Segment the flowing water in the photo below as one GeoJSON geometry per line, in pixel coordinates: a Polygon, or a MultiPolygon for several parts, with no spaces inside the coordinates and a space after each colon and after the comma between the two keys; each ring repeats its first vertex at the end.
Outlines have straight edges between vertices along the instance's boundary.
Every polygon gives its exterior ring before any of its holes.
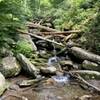
{"type": "MultiPolygon", "coordinates": [[[[14,78],[11,78],[7,80],[11,82],[11,84],[10,88],[6,91],[5,91],[4,95],[0,98],[0,100],[79,100],[75,98],[80,97],[86,95],[92,95],[93,97],[94,98],[88,100],[100,100],[100,95],[94,94],[93,94],[90,92],[81,88],[79,84],[75,81],[71,80],[71,76],[68,74],[64,75],[62,74],[58,74],[54,76],[52,76],[52,77],[48,79],[43,82],[37,83],[37,85],[35,88],[34,85],[29,87],[20,88],[16,83],[21,80],[31,79],[24,76],[26,75],[21,75],[14,78]]],[[[56,52],[55,47],[54,45],[54,57],[49,58],[48,61],[48,67],[54,66],[58,68],[60,71],[59,59],[60,61],[59,57],[56,56],[56,52]]],[[[94,81],[88,81],[91,83],[96,86],[100,87],[100,81],[96,81],[92,80],[94,81]]],[[[85,98],[84,100],[86,100],[85,98]]]]}
{"type": "MultiPolygon", "coordinates": [[[[77,100],[74,98],[79,97],[85,95],[94,95],[95,98],[90,100],[100,100],[100,96],[92,94],[88,91],[84,90],[75,82],[71,83],[72,84],[68,83],[66,84],[62,86],[63,85],[58,85],[58,84],[54,82],[54,83],[49,82],[49,84],[38,83],[40,84],[36,87],[28,87],[20,88],[16,83],[16,82],[21,80],[28,79],[27,77],[23,76],[20,75],[20,76],[13,78],[9,79],[10,83],[11,81],[11,86],[4,94],[0,100],[77,100]]],[[[55,76],[52,78],[58,82],[58,83],[61,82],[63,82],[60,80],[63,80],[64,83],[66,80],[66,82],[70,82],[68,81],[70,80],[64,77],[62,78],[63,77],[58,78],[55,76]]],[[[100,82],[99,81],[98,86],[100,86],[100,82]]],[[[95,84],[97,83],[96,81],[95,84]]]]}

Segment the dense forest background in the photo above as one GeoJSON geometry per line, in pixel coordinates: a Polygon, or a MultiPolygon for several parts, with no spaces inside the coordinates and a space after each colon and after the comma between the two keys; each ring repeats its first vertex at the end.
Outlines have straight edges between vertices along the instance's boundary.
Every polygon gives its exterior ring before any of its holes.
{"type": "Polygon", "coordinates": [[[17,35],[18,34],[17,29],[20,29],[27,30],[26,26],[26,22],[35,20],[37,21],[41,19],[46,20],[48,20],[55,26],[53,27],[59,30],[81,30],[82,32],[81,37],[75,42],[78,42],[82,44],[82,47],[86,49],[94,52],[100,54],[100,0],[0,0],[0,45],[1,47],[12,48],[12,41],[16,41],[17,35]]]}

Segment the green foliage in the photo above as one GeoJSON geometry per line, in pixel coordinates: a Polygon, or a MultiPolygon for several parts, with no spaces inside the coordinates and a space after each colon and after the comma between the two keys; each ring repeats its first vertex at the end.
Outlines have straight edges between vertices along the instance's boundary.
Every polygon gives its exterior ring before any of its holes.
{"type": "MultiPolygon", "coordinates": [[[[56,28],[60,30],[65,30],[63,29],[71,30],[76,29],[80,30],[80,29],[86,33],[82,35],[85,37],[86,37],[87,41],[85,44],[86,47],[89,47],[95,49],[98,53],[100,50],[100,18],[100,0],[0,0],[0,45],[4,46],[5,43],[7,43],[7,38],[15,38],[16,34],[17,34],[16,29],[19,28],[24,28],[25,22],[31,18],[32,18],[33,21],[36,18],[40,18],[40,17],[45,20],[49,18],[54,19],[52,20],[51,20],[55,27],[56,28]],[[91,39],[91,38],[93,38],[92,42],[91,39]],[[91,44],[90,46],[88,45],[91,44]]],[[[22,50],[20,50],[24,52],[26,51],[22,50]]]]}
{"type": "Polygon", "coordinates": [[[23,40],[20,41],[19,40],[16,46],[15,51],[17,53],[21,53],[27,56],[28,57],[30,57],[31,56],[33,51],[32,47],[30,43],[27,42],[29,41],[23,40]]]}
{"type": "Polygon", "coordinates": [[[17,32],[16,31],[17,28],[22,28],[24,27],[25,19],[26,10],[22,8],[24,8],[23,2],[24,4],[24,0],[1,0],[0,3],[0,45],[1,47],[4,43],[6,38],[11,38],[15,37],[15,36],[17,32]]]}

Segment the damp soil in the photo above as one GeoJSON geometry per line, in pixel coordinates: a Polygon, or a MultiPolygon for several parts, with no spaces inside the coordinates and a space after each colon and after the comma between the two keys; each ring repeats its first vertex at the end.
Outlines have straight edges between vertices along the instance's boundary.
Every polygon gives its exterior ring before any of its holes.
{"type": "MultiPolygon", "coordinates": [[[[25,87],[21,88],[15,83],[21,80],[28,79],[30,79],[22,75],[19,76],[16,76],[18,77],[8,79],[9,82],[10,80],[11,84],[10,88],[6,91],[5,92],[1,98],[0,100],[77,100],[74,98],[79,97],[80,97],[84,95],[92,95],[94,96],[93,100],[100,100],[100,96],[96,94],[93,94],[88,91],[81,88],[78,83],[74,82],[70,84],[69,83],[65,85],[53,84],[45,84],[41,83],[36,87],[35,88],[31,86],[29,87],[25,87]]],[[[98,81],[90,80],[89,82],[96,86],[100,87],[100,81],[98,81]]]]}

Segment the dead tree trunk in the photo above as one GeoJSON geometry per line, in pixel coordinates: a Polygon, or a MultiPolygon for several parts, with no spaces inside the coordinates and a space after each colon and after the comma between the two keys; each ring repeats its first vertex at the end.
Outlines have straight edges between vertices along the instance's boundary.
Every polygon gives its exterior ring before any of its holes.
{"type": "Polygon", "coordinates": [[[100,64],[100,56],[89,52],[81,48],[77,47],[71,47],[69,50],[69,52],[75,56],[76,57],[83,60],[87,60],[95,62],[99,64],[100,64]]]}

